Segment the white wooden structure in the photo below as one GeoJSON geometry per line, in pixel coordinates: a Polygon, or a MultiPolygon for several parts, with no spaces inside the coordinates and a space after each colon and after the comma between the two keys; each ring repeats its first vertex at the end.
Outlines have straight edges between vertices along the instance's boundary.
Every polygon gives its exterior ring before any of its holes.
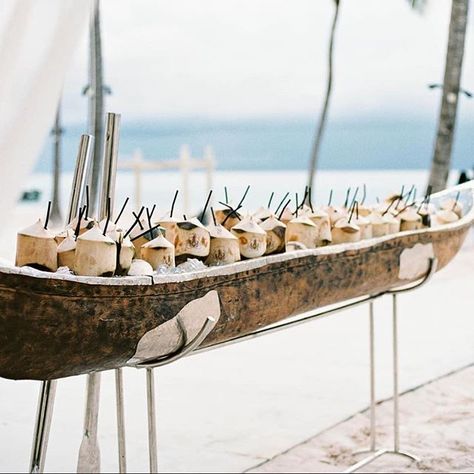
{"type": "Polygon", "coordinates": [[[205,146],[202,158],[192,157],[189,147],[186,145],[181,145],[178,159],[164,160],[145,160],[142,151],[137,148],[130,159],[126,159],[118,161],[118,168],[125,170],[132,170],[135,176],[134,197],[136,208],[139,209],[142,204],[142,189],[141,176],[143,171],[155,170],[163,170],[178,169],[181,174],[181,191],[183,202],[183,208],[185,213],[189,213],[189,176],[191,171],[202,169],[206,170],[206,184],[208,191],[212,188],[213,175],[215,167],[215,156],[212,147],[205,146]]]}

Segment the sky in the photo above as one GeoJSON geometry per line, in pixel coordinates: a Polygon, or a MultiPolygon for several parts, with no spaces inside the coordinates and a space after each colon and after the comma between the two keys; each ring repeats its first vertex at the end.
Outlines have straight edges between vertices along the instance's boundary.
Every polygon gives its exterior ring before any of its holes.
{"type": "MultiPolygon", "coordinates": [[[[230,119],[268,117],[312,117],[319,114],[326,82],[328,36],[334,8],[331,0],[174,0],[101,0],[105,80],[114,93],[107,100],[107,110],[120,112],[126,121],[191,117],[211,119],[230,119]]],[[[440,92],[427,89],[427,84],[442,81],[451,1],[447,0],[430,0],[422,13],[411,10],[408,0],[341,0],[340,15],[335,44],[335,80],[330,114],[332,119],[350,120],[373,117],[422,119],[438,113],[440,92]]],[[[87,81],[87,34],[72,60],[64,86],[63,117],[66,123],[81,123],[86,117],[86,100],[80,93],[87,81]]],[[[472,32],[468,32],[462,85],[467,89],[474,89],[474,50],[472,32]]],[[[474,101],[462,98],[459,117],[474,118],[474,101]]],[[[470,30],[474,25],[472,11],[469,20],[470,30]]]]}

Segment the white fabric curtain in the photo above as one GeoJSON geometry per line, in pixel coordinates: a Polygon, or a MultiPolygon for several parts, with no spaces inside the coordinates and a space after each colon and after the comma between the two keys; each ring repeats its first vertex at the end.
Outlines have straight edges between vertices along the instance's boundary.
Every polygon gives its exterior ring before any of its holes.
{"type": "Polygon", "coordinates": [[[46,137],[53,123],[65,75],[73,53],[88,25],[93,5],[93,0],[0,0],[0,215],[4,217],[6,212],[14,207],[26,177],[34,165],[46,137]]]}

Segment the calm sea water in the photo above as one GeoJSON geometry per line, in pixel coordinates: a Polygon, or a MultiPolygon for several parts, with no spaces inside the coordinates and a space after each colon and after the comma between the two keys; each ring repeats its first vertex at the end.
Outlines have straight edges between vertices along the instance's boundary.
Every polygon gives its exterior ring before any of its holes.
{"type": "MultiPolygon", "coordinates": [[[[208,144],[214,148],[219,170],[269,170],[306,169],[311,147],[316,120],[303,119],[212,121],[199,119],[135,122],[130,122],[123,118],[121,130],[120,153],[128,156],[140,147],[146,159],[155,160],[175,158],[182,144],[188,144],[194,156],[200,156],[204,147],[208,144]]],[[[426,169],[430,163],[436,124],[435,119],[422,121],[386,119],[382,118],[373,120],[329,121],[320,156],[320,168],[336,170],[351,169],[426,169]]],[[[473,138],[474,122],[459,122],[453,156],[453,168],[471,168],[474,162],[474,151],[473,138]]],[[[85,124],[66,126],[63,141],[63,170],[72,170],[79,137],[86,129],[85,124]]],[[[52,146],[48,138],[35,171],[49,171],[51,166],[52,146]]]]}

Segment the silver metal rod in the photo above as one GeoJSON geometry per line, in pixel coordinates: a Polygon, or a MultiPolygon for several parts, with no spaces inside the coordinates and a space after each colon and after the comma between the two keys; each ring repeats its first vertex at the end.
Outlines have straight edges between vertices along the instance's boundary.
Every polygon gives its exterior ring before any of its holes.
{"type": "Polygon", "coordinates": [[[369,326],[370,340],[369,344],[370,356],[370,451],[375,452],[376,446],[376,416],[375,411],[376,407],[375,390],[375,345],[374,322],[374,302],[370,300],[369,307],[369,326]]]}
{"type": "Polygon", "coordinates": [[[102,185],[99,210],[99,219],[103,219],[107,217],[108,209],[108,200],[110,197],[110,209],[111,215],[113,215],[115,192],[115,187],[119,144],[120,114],[111,113],[107,113],[106,120],[104,151],[103,162],[102,185]]]}
{"type": "Polygon", "coordinates": [[[121,473],[126,473],[127,470],[126,465],[126,452],[125,429],[124,410],[123,387],[123,376],[122,369],[116,369],[115,372],[116,398],[117,425],[118,443],[119,471],[121,473]]]}
{"type": "Polygon", "coordinates": [[[149,467],[150,473],[158,473],[157,448],[156,417],[154,379],[153,368],[147,368],[146,371],[147,401],[148,429],[149,459],[149,467]]]}
{"type": "Polygon", "coordinates": [[[41,382],[37,412],[30,463],[30,473],[43,473],[46,455],[55,397],[55,393],[57,384],[56,380],[50,380],[41,382]]]}
{"type": "Polygon", "coordinates": [[[96,473],[100,472],[100,450],[97,437],[99,401],[100,395],[100,389],[101,373],[93,373],[88,375],[87,382],[87,395],[83,437],[80,447],[77,468],[77,473],[96,473]]]}
{"type": "Polygon", "coordinates": [[[392,294],[392,321],[393,325],[392,329],[393,359],[393,406],[394,414],[393,412],[394,435],[394,452],[399,452],[399,392],[398,377],[399,373],[398,358],[398,335],[397,318],[398,320],[397,311],[397,294],[392,294]]]}
{"type": "Polygon", "coordinates": [[[90,159],[93,148],[94,138],[92,135],[82,134],[80,140],[76,162],[72,188],[70,198],[69,207],[66,224],[70,223],[78,213],[78,209],[80,205],[83,188],[82,184],[90,159]]]}
{"type": "Polygon", "coordinates": [[[387,453],[388,451],[384,449],[375,452],[371,455],[363,459],[357,463],[347,469],[348,470],[342,471],[345,473],[351,473],[355,472],[368,464],[369,464],[381,456],[387,453]]]}

